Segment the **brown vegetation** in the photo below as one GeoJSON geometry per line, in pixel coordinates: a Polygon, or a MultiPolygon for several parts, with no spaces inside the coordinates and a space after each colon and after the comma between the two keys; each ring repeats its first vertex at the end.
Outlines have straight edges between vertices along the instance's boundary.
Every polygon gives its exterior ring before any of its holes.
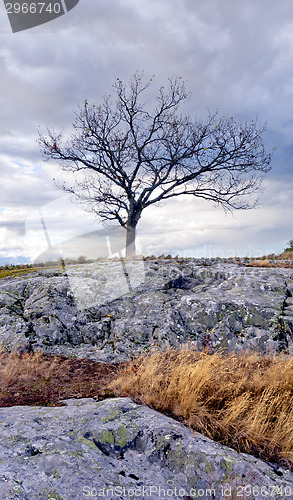
{"type": "Polygon", "coordinates": [[[258,267],[272,267],[270,260],[266,259],[262,259],[264,260],[253,260],[246,264],[247,266],[258,267]]]}
{"type": "Polygon", "coordinates": [[[0,406],[5,407],[9,406],[22,405],[61,406],[60,399],[72,398],[93,397],[102,399],[109,394],[108,386],[110,382],[116,375],[119,368],[119,364],[110,364],[98,363],[89,360],[39,353],[30,354],[8,353],[3,350],[0,354],[0,406]]]}
{"type": "Polygon", "coordinates": [[[293,359],[285,356],[261,356],[251,353],[240,355],[207,354],[185,349],[180,350],[169,350],[163,353],[158,352],[139,358],[128,365],[121,374],[110,386],[119,396],[130,396],[156,409],[183,420],[192,428],[226,445],[293,468],[293,409],[292,405],[293,385],[293,359]]]}
{"type": "Polygon", "coordinates": [[[0,278],[12,277],[25,274],[27,273],[36,272],[41,270],[55,268],[62,272],[67,264],[68,265],[91,263],[99,261],[101,259],[90,260],[83,256],[80,256],[76,259],[72,259],[66,258],[65,260],[61,258],[57,260],[53,261],[39,262],[32,264],[16,264],[18,265],[7,264],[3,266],[0,266],[0,278]]]}
{"type": "Polygon", "coordinates": [[[293,260],[293,250],[286,250],[280,254],[277,258],[278,259],[293,260]]]}
{"type": "Polygon", "coordinates": [[[261,258],[255,259],[250,260],[249,262],[245,263],[246,266],[259,267],[289,268],[292,269],[293,267],[293,251],[285,251],[277,256],[273,254],[265,256],[261,258]]]}
{"type": "Polygon", "coordinates": [[[98,363],[90,360],[46,354],[40,352],[29,354],[9,353],[3,350],[0,354],[0,407],[19,405],[61,406],[61,399],[74,398],[93,397],[97,400],[117,396],[129,396],[142,403],[152,407],[184,422],[192,428],[224,444],[285,466],[293,469],[293,409],[292,405],[293,385],[293,359],[282,355],[270,356],[262,356],[252,353],[237,355],[216,353],[211,355],[186,348],[161,352],[154,352],[127,363],[113,364],[98,363]]]}

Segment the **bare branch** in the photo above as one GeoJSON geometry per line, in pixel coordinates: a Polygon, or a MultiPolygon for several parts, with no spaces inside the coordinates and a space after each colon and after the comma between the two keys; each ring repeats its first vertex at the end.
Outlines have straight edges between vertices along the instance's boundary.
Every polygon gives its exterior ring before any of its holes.
{"type": "Polygon", "coordinates": [[[255,121],[240,123],[229,117],[218,117],[217,113],[209,115],[204,123],[179,114],[179,106],[190,98],[183,80],[179,77],[169,78],[167,87],[159,88],[155,101],[147,105],[141,100],[144,95],[150,100],[149,92],[154,80],[145,81],[142,74],[135,73],[127,86],[118,78],[113,85],[113,96],[104,98],[100,105],[90,104],[86,101],[76,114],[71,137],[66,142],[61,134],[49,129],[46,135],[39,134],[39,142],[45,159],[58,161],[63,171],[75,173],[85,171],[84,181],[77,180],[73,186],[59,185],[61,189],[72,194],[77,200],[103,220],[115,220],[126,229],[135,228],[143,210],[151,205],[176,196],[190,195],[215,202],[227,210],[253,208],[256,202],[249,197],[259,189],[262,177],[269,169],[271,157],[265,150],[262,139],[265,129],[255,121]]]}

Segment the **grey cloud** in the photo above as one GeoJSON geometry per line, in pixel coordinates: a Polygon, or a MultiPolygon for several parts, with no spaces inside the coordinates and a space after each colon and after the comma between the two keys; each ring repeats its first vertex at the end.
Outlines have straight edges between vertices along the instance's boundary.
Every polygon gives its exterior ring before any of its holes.
{"type": "Polygon", "coordinates": [[[29,169],[26,170],[25,167],[17,166],[12,167],[11,164],[5,164],[5,162],[0,162],[1,187],[0,204],[2,207],[17,208],[21,208],[26,207],[26,210],[30,210],[32,207],[42,205],[51,201],[61,194],[59,192],[54,186],[51,180],[46,177],[43,172],[35,173],[29,169]]]}
{"type": "MultiPolygon", "coordinates": [[[[155,74],[154,86],[163,85],[169,75],[178,74],[188,81],[188,87],[194,94],[183,112],[205,117],[208,109],[235,116],[239,119],[251,119],[258,115],[261,122],[267,121],[268,132],[265,139],[268,148],[279,146],[272,162],[272,170],[266,188],[272,195],[262,202],[276,210],[278,220],[280,208],[293,210],[288,197],[285,202],[276,192],[272,180],[283,180],[278,189],[291,192],[292,183],[293,111],[293,59],[292,1],[250,0],[240,3],[233,0],[149,0],[145,3],[134,0],[99,1],[83,0],[65,16],[35,29],[12,35],[5,17],[0,18],[0,69],[1,73],[0,90],[0,148],[1,206],[21,210],[24,215],[59,196],[51,177],[59,175],[58,167],[42,163],[42,158],[35,140],[39,125],[44,132],[46,125],[68,131],[74,118],[74,112],[86,97],[91,102],[99,103],[102,96],[109,93],[116,75],[127,80],[135,70],[144,70],[147,77],[155,74]]],[[[147,212],[140,223],[142,240],[147,244],[143,234],[154,239],[156,248],[171,248],[181,230],[182,248],[195,245],[192,229],[186,230],[171,217],[170,229],[155,216],[148,217],[147,212]]],[[[217,234],[214,239],[202,232],[199,244],[217,244],[217,234]]],[[[231,242],[237,230],[231,222],[230,234],[231,242]]],[[[249,235],[249,225],[242,223],[243,234],[249,235]]],[[[170,205],[169,214],[176,213],[176,204],[170,205]]],[[[187,210],[182,212],[183,221],[190,216],[187,210]]],[[[280,231],[275,227],[276,238],[281,239],[280,231]]],[[[285,240],[286,226],[282,229],[285,240]]],[[[162,217],[167,215],[163,208],[162,217]]]]}
{"type": "Polygon", "coordinates": [[[1,213],[0,216],[0,227],[3,227],[9,229],[7,230],[13,233],[17,236],[20,236],[24,234],[25,232],[24,222],[22,221],[18,221],[14,220],[10,221],[4,220],[6,219],[1,220],[1,213]]]}

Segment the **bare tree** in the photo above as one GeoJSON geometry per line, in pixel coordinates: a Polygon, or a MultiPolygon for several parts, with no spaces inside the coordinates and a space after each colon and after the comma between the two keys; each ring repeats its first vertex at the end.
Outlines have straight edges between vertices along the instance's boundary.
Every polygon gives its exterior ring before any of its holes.
{"type": "Polygon", "coordinates": [[[240,123],[226,117],[218,118],[217,113],[209,115],[204,123],[178,113],[179,105],[188,100],[190,96],[181,77],[173,77],[168,80],[168,87],[159,88],[153,105],[146,105],[142,100],[142,93],[148,98],[152,80],[144,81],[142,75],[135,73],[127,86],[118,78],[114,84],[112,96],[105,97],[100,105],[89,105],[87,99],[75,115],[74,130],[69,139],[65,140],[62,134],[48,130],[46,135],[39,134],[39,141],[45,158],[59,161],[63,170],[67,172],[77,172],[84,171],[82,179],[76,179],[73,185],[57,184],[64,191],[73,194],[76,200],[85,204],[87,210],[93,211],[102,221],[117,221],[126,231],[126,256],[135,253],[135,242],[136,228],[143,210],[152,205],[176,196],[190,195],[215,202],[226,210],[253,208],[257,201],[246,198],[259,188],[263,174],[269,170],[270,154],[266,153],[262,139],[264,127],[258,127],[256,121],[240,123]]]}

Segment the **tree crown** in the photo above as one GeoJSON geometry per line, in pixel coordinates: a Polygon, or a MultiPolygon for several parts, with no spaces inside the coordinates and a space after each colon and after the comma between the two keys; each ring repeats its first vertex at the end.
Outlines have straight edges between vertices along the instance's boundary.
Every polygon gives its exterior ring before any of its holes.
{"type": "Polygon", "coordinates": [[[227,210],[252,208],[257,201],[246,198],[259,189],[263,174],[269,170],[271,157],[265,150],[262,138],[265,128],[254,121],[240,123],[229,117],[218,117],[217,113],[209,115],[204,123],[179,113],[180,104],[188,100],[190,96],[181,77],[173,77],[168,80],[168,86],[159,88],[153,110],[141,100],[153,83],[153,78],[146,82],[141,74],[135,73],[127,86],[118,78],[113,85],[113,95],[103,99],[101,105],[89,104],[87,99],[75,115],[74,132],[66,142],[61,135],[49,130],[46,136],[40,135],[39,140],[45,158],[60,161],[63,171],[72,172],[84,171],[84,178],[76,181],[73,186],[58,184],[61,189],[74,195],[77,200],[85,204],[87,209],[94,212],[104,221],[115,220],[126,229],[137,224],[144,208],[175,196],[190,195],[215,202],[227,210]]]}

